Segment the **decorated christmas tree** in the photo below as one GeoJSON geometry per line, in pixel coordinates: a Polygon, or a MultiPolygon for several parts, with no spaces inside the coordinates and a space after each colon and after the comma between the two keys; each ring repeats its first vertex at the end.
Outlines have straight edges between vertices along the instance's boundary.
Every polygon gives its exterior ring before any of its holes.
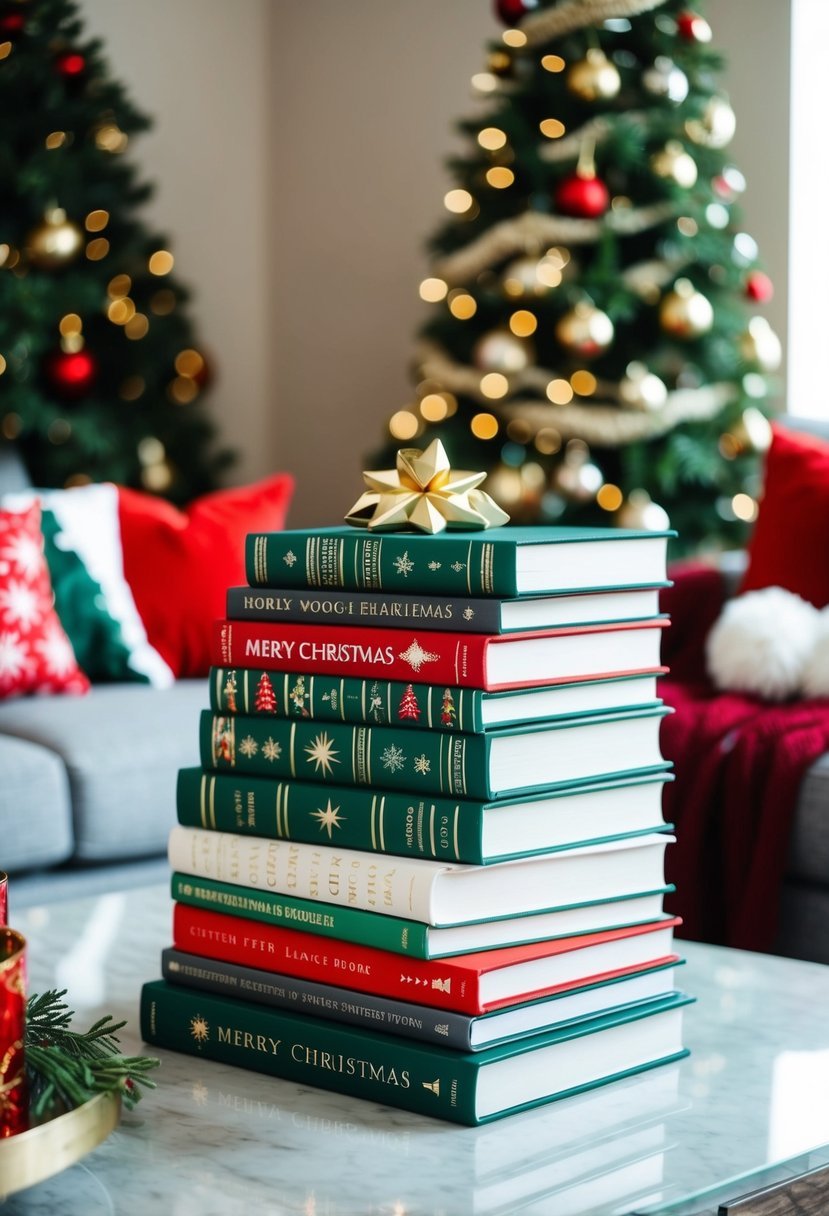
{"type": "Polygon", "coordinates": [[[424,448],[436,435],[442,438],[454,467],[489,471],[486,488],[515,521],[678,528],[684,547],[737,542],[756,511],[758,453],[768,442],[771,386],[767,375],[780,363],[780,343],[761,313],[773,290],[753,240],[741,227],[738,204],[746,183],[727,152],[736,126],[707,20],[682,0],[500,0],[495,7],[506,28],[472,82],[481,110],[461,125],[467,149],[450,163],[455,183],[443,199],[451,218],[433,237],[433,264],[419,291],[432,308],[415,353],[416,401],[389,419],[392,442],[376,460],[389,465],[401,440],[424,448]]]}
{"type": "Polygon", "coordinates": [[[0,434],[19,448],[36,484],[59,486],[106,479],[151,489],[181,501],[215,485],[218,468],[227,458],[211,452],[211,429],[200,404],[208,373],[204,355],[197,347],[185,306],[188,295],[173,273],[174,259],[167,241],[141,223],[140,208],[152,192],[130,161],[131,139],[150,125],[108,71],[99,42],[86,38],[73,0],[37,0],[0,6],[0,107],[4,116],[0,155],[3,189],[0,201],[0,434]]]}
{"type": "Polygon", "coordinates": [[[405,689],[398,706],[398,718],[403,719],[409,718],[416,720],[420,717],[420,709],[412,684],[408,684],[405,689]]]}
{"type": "Polygon", "coordinates": [[[276,712],[277,705],[276,698],[270,678],[266,672],[262,672],[257,685],[255,696],[255,709],[257,713],[268,713],[272,714],[276,712]]]}

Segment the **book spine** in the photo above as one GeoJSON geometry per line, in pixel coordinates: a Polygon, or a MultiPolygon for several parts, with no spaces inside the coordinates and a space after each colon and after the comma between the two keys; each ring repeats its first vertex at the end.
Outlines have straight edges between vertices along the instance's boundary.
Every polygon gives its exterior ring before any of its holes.
{"type": "Polygon", "coordinates": [[[233,769],[254,775],[375,786],[487,800],[491,796],[488,779],[488,737],[479,735],[446,734],[424,731],[415,735],[399,729],[332,723],[322,728],[314,723],[229,715],[215,715],[205,709],[200,720],[200,757],[203,768],[213,770],[233,769]]]}
{"type": "Polygon", "coordinates": [[[460,632],[501,633],[501,605],[498,599],[427,596],[404,594],[398,597],[384,594],[329,590],[321,594],[297,593],[296,588],[263,589],[239,586],[227,589],[226,617],[237,620],[280,621],[321,625],[348,625],[427,630],[452,630],[460,632]]]}
{"type": "Polygon", "coordinates": [[[445,1010],[433,1011],[425,1006],[342,990],[328,984],[317,983],[215,960],[207,960],[168,947],[162,953],[162,977],[170,982],[283,1009],[290,1009],[373,1030],[379,1030],[460,1051],[470,1051],[472,1017],[445,1010]]]}
{"type": "Polygon", "coordinates": [[[372,912],[271,893],[266,890],[250,889],[174,871],[171,878],[171,895],[173,900],[196,907],[211,909],[281,927],[296,928],[322,936],[337,938],[424,959],[429,957],[427,927],[421,923],[392,916],[379,916],[372,912]]]}
{"type": "Polygon", "coordinates": [[[459,966],[451,959],[429,960],[407,959],[368,947],[333,939],[323,939],[300,931],[278,928],[187,905],[176,904],[173,917],[173,946],[185,952],[316,982],[329,981],[336,987],[399,1000],[415,998],[416,1003],[475,1015],[481,1013],[477,974],[459,966]]]}
{"type": "Polygon", "coordinates": [[[324,846],[315,847],[254,837],[174,826],[170,832],[168,855],[172,870],[273,894],[329,903],[353,909],[431,924],[432,889],[435,873],[442,869],[437,863],[412,859],[386,859],[381,855],[344,851],[324,846]]]}
{"type": "Polygon", "coordinates": [[[477,1069],[464,1054],[409,1042],[395,1036],[341,1026],[323,1019],[304,1016],[155,981],[142,987],[140,1021],[142,1037],[148,1044],[250,1069],[285,1079],[473,1126],[477,1069]]]}
{"type": "Polygon", "coordinates": [[[483,805],[476,803],[423,798],[416,795],[275,779],[259,779],[242,774],[216,775],[197,768],[180,769],[177,784],[177,817],[181,825],[312,844],[336,842],[337,847],[389,854],[482,864],[483,805]]]}
{"type": "Polygon", "coordinates": [[[379,669],[386,678],[416,683],[435,683],[484,688],[486,684],[485,653],[490,634],[430,633],[424,645],[414,632],[354,626],[346,627],[307,626],[257,621],[216,620],[213,626],[211,661],[216,666],[259,666],[268,671],[285,671],[304,675],[374,677],[379,669]]]}
{"type": "Polygon", "coordinates": [[[357,529],[329,535],[292,533],[252,533],[246,539],[246,576],[250,586],[281,586],[432,594],[513,597],[516,593],[516,545],[503,540],[496,544],[481,537],[468,538],[441,537],[438,542],[405,534],[376,535],[357,529]]]}
{"type": "Polygon", "coordinates": [[[209,676],[210,706],[216,712],[300,720],[351,722],[383,726],[477,733],[483,730],[481,711],[483,693],[474,689],[373,679],[323,677],[306,673],[277,673],[259,668],[213,666],[209,676]]]}

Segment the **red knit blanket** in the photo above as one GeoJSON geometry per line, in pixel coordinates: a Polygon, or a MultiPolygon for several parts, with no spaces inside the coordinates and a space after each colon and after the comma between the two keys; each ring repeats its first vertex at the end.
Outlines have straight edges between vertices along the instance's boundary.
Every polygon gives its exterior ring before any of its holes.
{"type": "Polygon", "coordinates": [[[665,817],[676,825],[677,843],[668,850],[667,874],[678,890],[666,902],[669,911],[684,918],[683,936],[751,950],[771,950],[776,934],[780,886],[785,872],[794,810],[805,771],[829,746],[829,700],[799,701],[778,705],[736,694],[715,692],[705,673],[704,639],[721,609],[723,590],[719,573],[701,566],[672,572],[676,584],[666,595],[662,607],[671,613],[675,624],[667,631],[665,660],[672,673],[662,681],[662,697],[677,711],[663,721],[663,755],[675,764],[676,780],[666,788],[665,817]]]}

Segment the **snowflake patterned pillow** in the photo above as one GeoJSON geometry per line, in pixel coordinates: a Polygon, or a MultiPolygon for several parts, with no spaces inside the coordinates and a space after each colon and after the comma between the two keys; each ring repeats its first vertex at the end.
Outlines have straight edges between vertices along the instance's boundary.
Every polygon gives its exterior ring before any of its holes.
{"type": "Polygon", "coordinates": [[[19,513],[0,510],[0,698],[31,693],[85,693],[90,687],[88,679],[78,666],[72,647],[54,609],[51,581],[43,552],[43,538],[40,526],[40,506],[34,505],[26,511],[19,513]]]}

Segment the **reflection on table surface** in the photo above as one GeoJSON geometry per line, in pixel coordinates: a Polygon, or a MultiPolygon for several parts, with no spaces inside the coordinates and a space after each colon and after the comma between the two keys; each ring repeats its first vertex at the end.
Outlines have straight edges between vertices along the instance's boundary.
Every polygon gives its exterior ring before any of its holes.
{"type": "MultiPolygon", "coordinates": [[[[462,1216],[466,1213],[541,1216],[608,1216],[634,1212],[716,1212],[717,1198],[754,1189],[745,1176],[829,1142],[829,967],[682,943],[689,960],[678,983],[699,1000],[685,1012],[690,1059],[480,1128],[469,1129],[165,1051],[158,1086],[83,1165],[8,1201],[2,1211],[87,1216],[150,1210],[182,1216],[231,1216],[252,1211],[275,1216],[462,1216]],[[714,1187],[710,1208],[688,1200],[714,1187]]],[[[80,1024],[106,1011],[130,1022],[121,1037],[125,1051],[139,1051],[138,997],[142,981],[159,976],[159,951],[170,942],[170,901],[165,889],[152,888],[22,911],[13,921],[29,940],[30,990],[64,986],[80,1024]]]]}

